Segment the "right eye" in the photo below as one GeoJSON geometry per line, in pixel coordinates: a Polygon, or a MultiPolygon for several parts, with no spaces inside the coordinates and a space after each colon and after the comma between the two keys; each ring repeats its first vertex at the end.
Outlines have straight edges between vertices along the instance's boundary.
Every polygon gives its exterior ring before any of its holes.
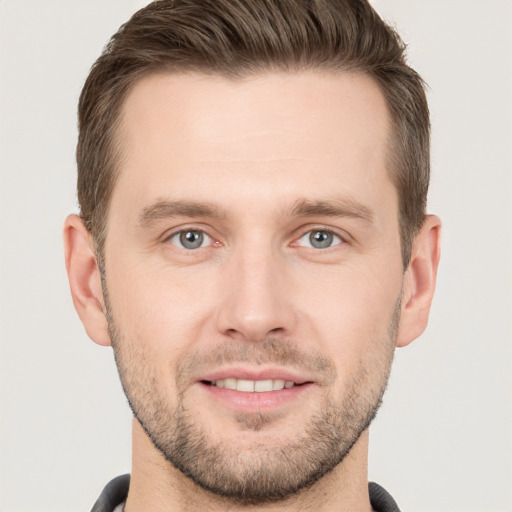
{"type": "Polygon", "coordinates": [[[212,244],[212,238],[204,232],[199,230],[187,229],[178,232],[172,235],[167,240],[172,244],[180,248],[188,250],[193,250],[208,246],[212,244]]]}
{"type": "Polygon", "coordinates": [[[299,245],[316,249],[325,249],[333,247],[339,245],[343,243],[342,239],[336,234],[329,230],[325,229],[315,229],[309,231],[302,236],[299,240],[299,245]]]}

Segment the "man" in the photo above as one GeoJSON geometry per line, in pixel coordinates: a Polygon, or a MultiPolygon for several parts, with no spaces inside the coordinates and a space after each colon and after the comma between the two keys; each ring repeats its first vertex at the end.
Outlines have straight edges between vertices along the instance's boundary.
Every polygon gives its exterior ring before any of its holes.
{"type": "Polygon", "coordinates": [[[429,118],[422,80],[405,62],[403,43],[364,0],[172,0],[156,2],[139,11],[116,34],[93,67],[82,92],[79,105],[78,188],[81,215],[68,217],[65,226],[66,261],[74,303],[89,336],[99,345],[112,345],[124,390],[134,414],[132,474],[110,482],[94,507],[94,511],[241,510],[396,511],[399,507],[383,488],[367,482],[368,428],[380,404],[388,378],[395,347],[407,345],[426,328],[439,257],[440,219],[425,213],[429,173],[429,118]]]}

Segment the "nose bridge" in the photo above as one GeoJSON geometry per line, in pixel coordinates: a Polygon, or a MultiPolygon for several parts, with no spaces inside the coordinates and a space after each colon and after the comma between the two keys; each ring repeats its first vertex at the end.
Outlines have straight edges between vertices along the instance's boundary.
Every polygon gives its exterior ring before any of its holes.
{"type": "Polygon", "coordinates": [[[233,250],[225,264],[224,273],[224,285],[221,294],[221,300],[219,305],[218,328],[224,333],[254,342],[264,340],[271,334],[280,334],[287,333],[292,330],[294,323],[293,309],[288,297],[288,288],[285,283],[286,277],[283,258],[273,247],[270,240],[263,241],[261,239],[242,244],[233,250]]]}

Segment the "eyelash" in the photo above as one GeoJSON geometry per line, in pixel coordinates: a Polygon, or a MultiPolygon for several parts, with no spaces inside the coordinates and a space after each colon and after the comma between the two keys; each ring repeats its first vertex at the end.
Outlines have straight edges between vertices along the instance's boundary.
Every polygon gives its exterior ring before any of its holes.
{"type": "MultiPolygon", "coordinates": [[[[298,238],[295,238],[291,245],[293,247],[303,247],[319,251],[333,248],[347,243],[346,237],[331,229],[323,227],[314,227],[303,232],[298,238]],[[325,247],[314,247],[311,245],[304,245],[299,242],[309,235],[309,241],[314,233],[324,233],[338,241],[325,247]]],[[[175,231],[165,237],[164,242],[169,243],[188,252],[194,251],[198,249],[203,249],[209,247],[219,247],[223,244],[217,241],[204,230],[203,229],[190,227],[175,231]],[[192,248],[188,247],[184,247],[177,237],[180,237],[187,233],[195,233],[210,241],[207,245],[203,245],[203,240],[200,246],[192,248]],[[175,244],[172,240],[177,238],[175,244]]],[[[319,241],[320,245],[323,241],[319,241]]]]}
{"type": "Polygon", "coordinates": [[[308,230],[301,235],[296,241],[293,245],[298,245],[302,247],[307,247],[311,249],[320,250],[324,250],[333,248],[337,246],[345,244],[346,242],[345,238],[335,231],[334,230],[321,227],[317,227],[308,230]],[[322,233],[326,234],[331,237],[334,241],[336,239],[339,241],[333,244],[326,247],[314,247],[310,245],[299,245],[298,242],[305,238],[309,236],[310,242],[312,235],[317,233],[322,233]]]}
{"type": "Polygon", "coordinates": [[[173,245],[181,249],[188,251],[192,251],[203,248],[211,246],[220,246],[221,244],[213,239],[205,230],[196,228],[185,228],[174,232],[167,236],[164,241],[173,245]],[[199,247],[191,248],[183,247],[183,244],[173,243],[173,239],[177,238],[177,242],[179,241],[179,237],[188,233],[193,233],[198,234],[209,242],[206,246],[201,243],[199,247]]]}

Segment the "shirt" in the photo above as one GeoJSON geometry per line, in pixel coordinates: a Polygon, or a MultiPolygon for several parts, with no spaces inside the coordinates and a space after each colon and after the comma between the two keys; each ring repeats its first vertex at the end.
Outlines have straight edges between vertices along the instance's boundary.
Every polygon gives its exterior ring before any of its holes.
{"type": "MultiPolygon", "coordinates": [[[[130,475],[126,474],[118,477],[109,482],[92,508],[91,512],[117,512],[123,508],[122,506],[127,498],[130,480],[130,475]],[[117,511],[115,509],[119,507],[117,511]]],[[[369,487],[370,500],[372,507],[375,512],[400,512],[399,507],[389,493],[382,487],[376,483],[370,482],[369,487]]]]}

